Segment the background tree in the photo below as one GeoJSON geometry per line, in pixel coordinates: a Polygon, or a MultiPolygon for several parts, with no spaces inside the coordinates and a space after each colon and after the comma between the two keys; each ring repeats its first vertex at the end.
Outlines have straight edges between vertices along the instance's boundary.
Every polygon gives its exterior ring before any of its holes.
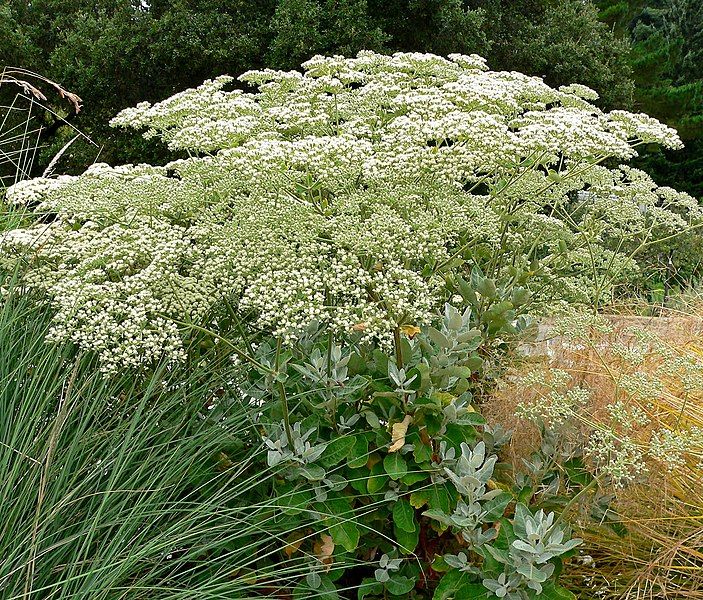
{"type": "Polygon", "coordinates": [[[492,17],[489,21],[489,38],[493,41],[489,58],[493,68],[516,70],[543,76],[550,85],[561,85],[577,82],[590,86],[601,94],[601,105],[607,108],[631,107],[634,88],[628,62],[629,42],[613,34],[612,30],[598,20],[598,11],[592,3],[579,0],[517,0],[509,2],[493,2],[492,17]]]}
{"type": "MultiPolygon", "coordinates": [[[[237,75],[254,67],[292,68],[316,53],[352,55],[364,48],[382,52],[405,51],[431,52],[444,55],[454,52],[482,54],[493,69],[517,70],[544,77],[551,86],[579,81],[599,91],[603,108],[628,107],[633,90],[627,60],[627,40],[621,40],[601,21],[593,4],[577,0],[243,0],[4,0],[0,14],[0,47],[0,65],[18,62],[61,83],[84,98],[84,109],[74,122],[103,148],[98,158],[111,163],[134,162],[163,162],[168,157],[163,146],[108,128],[108,122],[119,110],[143,100],[154,102],[222,73],[237,75]]],[[[61,170],[81,171],[96,158],[92,146],[75,144],[64,157],[61,170]]],[[[37,164],[45,164],[71,133],[60,130],[37,164]]]]}
{"type": "Polygon", "coordinates": [[[686,146],[684,150],[673,152],[652,150],[640,159],[640,165],[652,173],[658,182],[687,191],[699,198],[703,197],[703,5],[697,0],[601,0],[598,4],[601,9],[600,17],[611,26],[616,34],[630,40],[632,49],[630,57],[636,89],[635,98],[637,108],[655,116],[677,129],[686,146]]]}

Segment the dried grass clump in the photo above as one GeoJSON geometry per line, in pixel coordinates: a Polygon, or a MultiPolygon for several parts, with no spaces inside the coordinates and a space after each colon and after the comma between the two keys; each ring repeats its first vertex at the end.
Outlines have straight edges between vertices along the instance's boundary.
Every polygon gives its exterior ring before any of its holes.
{"type": "MultiPolygon", "coordinates": [[[[51,121],[72,127],[67,119],[78,114],[82,107],[82,99],[59,84],[43,76],[28,70],[14,67],[5,67],[0,70],[0,89],[3,93],[0,97],[0,193],[5,187],[31,176],[38,151],[42,148],[43,139],[51,121]],[[59,114],[57,103],[51,102],[47,94],[68,105],[68,114],[59,114]]],[[[64,147],[59,150],[44,171],[44,176],[49,176],[60,158],[71,144],[80,136],[92,143],[85,135],[73,127],[75,135],[64,147]]]]}
{"type": "MultiPolygon", "coordinates": [[[[589,437],[599,430],[629,439],[641,453],[642,472],[626,484],[602,476],[600,494],[614,495],[607,524],[579,517],[579,536],[585,539],[585,551],[595,560],[572,564],[567,575],[572,589],[583,589],[583,597],[622,599],[703,598],[703,442],[703,358],[703,312],[668,311],[657,317],[614,316],[594,321],[598,324],[570,330],[560,322],[546,323],[536,344],[528,349],[528,358],[507,377],[486,409],[488,420],[516,430],[508,458],[517,466],[541,445],[540,427],[516,415],[525,404],[543,408],[551,401],[545,389],[531,373],[542,370],[548,382],[550,373],[567,372],[570,377],[568,389],[582,388],[589,391],[588,402],[574,409],[568,421],[554,427],[573,446],[587,448],[589,437]],[[642,415],[642,421],[617,419],[624,414],[642,415]],[[651,382],[638,388],[631,381],[651,382]]],[[[585,455],[586,461],[597,475],[599,465],[585,455]]]]}

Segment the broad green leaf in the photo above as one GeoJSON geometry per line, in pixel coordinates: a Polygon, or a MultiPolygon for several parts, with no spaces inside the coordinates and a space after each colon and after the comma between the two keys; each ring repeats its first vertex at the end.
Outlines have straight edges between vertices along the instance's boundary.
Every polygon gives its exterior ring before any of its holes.
{"type": "Polygon", "coordinates": [[[496,298],[496,285],[494,281],[485,277],[478,277],[475,281],[475,287],[476,291],[480,293],[484,297],[490,300],[496,298]]]}
{"type": "Polygon", "coordinates": [[[312,500],[312,492],[304,489],[282,494],[277,499],[279,505],[284,513],[292,515],[299,514],[312,500]]]}
{"type": "Polygon", "coordinates": [[[346,435],[335,438],[328,443],[319,461],[324,467],[331,467],[337,464],[343,460],[348,456],[355,445],[355,437],[350,435],[346,435]]]}
{"type": "Polygon", "coordinates": [[[526,505],[522,503],[518,503],[515,509],[515,513],[513,521],[513,530],[516,536],[521,539],[527,539],[528,536],[526,528],[526,520],[532,517],[532,513],[526,505]]]}
{"type": "Polygon", "coordinates": [[[368,460],[369,450],[369,446],[368,439],[363,435],[357,435],[354,439],[354,444],[348,456],[348,465],[352,468],[357,468],[365,466],[368,460]]]}
{"type": "Polygon", "coordinates": [[[325,477],[326,473],[323,467],[313,464],[308,464],[306,465],[302,465],[297,469],[304,477],[310,481],[317,481],[321,480],[325,477]]]}
{"type": "Polygon", "coordinates": [[[407,499],[399,499],[395,504],[392,511],[394,524],[400,529],[407,532],[414,532],[417,530],[418,526],[415,516],[415,511],[407,499]]]}
{"type": "Polygon", "coordinates": [[[394,534],[396,542],[397,542],[399,551],[403,554],[412,554],[417,546],[419,539],[420,528],[418,526],[416,530],[412,532],[405,531],[399,528],[394,523],[394,534]]]}
{"type": "Polygon", "coordinates": [[[512,495],[503,491],[497,496],[489,500],[482,505],[483,510],[487,513],[483,519],[484,522],[489,523],[496,521],[502,517],[506,507],[513,499],[512,495]]]}
{"type": "Polygon", "coordinates": [[[427,334],[430,339],[433,343],[441,348],[450,348],[451,344],[447,337],[439,331],[432,327],[427,327],[427,334]]]}
{"type": "Polygon", "coordinates": [[[451,512],[451,498],[446,488],[440,486],[434,485],[411,493],[409,503],[416,508],[420,508],[426,505],[431,509],[438,510],[448,514],[451,512]]]}
{"type": "Polygon", "coordinates": [[[389,580],[384,585],[387,591],[394,596],[404,596],[410,592],[415,586],[415,580],[405,576],[397,574],[392,574],[389,580]]]}
{"type": "Polygon", "coordinates": [[[366,495],[368,491],[367,487],[370,471],[365,465],[364,467],[355,469],[349,469],[347,475],[347,479],[352,488],[361,495],[366,495]]]}
{"type": "Polygon", "coordinates": [[[585,487],[587,485],[592,481],[593,477],[591,473],[586,468],[581,458],[575,458],[564,462],[564,468],[568,476],[570,482],[579,484],[585,487]]]}
{"type": "Polygon", "coordinates": [[[417,463],[427,463],[431,461],[432,457],[432,449],[429,445],[425,444],[418,440],[414,443],[413,457],[417,463]]]}
{"type": "MultiPolygon", "coordinates": [[[[475,428],[471,425],[467,424],[463,425],[456,423],[449,423],[446,427],[446,431],[445,436],[454,446],[458,451],[462,443],[467,443],[471,445],[477,439],[478,434],[475,428]]],[[[462,418],[467,417],[468,418],[475,413],[469,413],[462,416],[462,418]]]]}
{"type": "Polygon", "coordinates": [[[383,593],[383,583],[378,582],[374,579],[368,578],[364,578],[361,584],[357,590],[357,600],[363,600],[369,595],[375,595],[383,593]]]}
{"type": "Polygon", "coordinates": [[[539,596],[539,600],[577,600],[577,596],[569,590],[553,582],[548,582],[543,585],[543,591],[539,596]]]}
{"type": "Polygon", "coordinates": [[[424,480],[429,478],[429,473],[422,471],[416,471],[414,472],[409,472],[400,479],[401,482],[408,486],[411,486],[416,483],[424,480]]]}
{"type": "Polygon", "coordinates": [[[398,480],[405,475],[406,475],[408,470],[406,461],[400,454],[400,452],[394,452],[385,456],[383,463],[386,473],[394,480],[398,480]]]}
{"type": "Polygon", "coordinates": [[[382,490],[387,485],[388,477],[385,473],[383,464],[379,462],[372,467],[367,485],[368,493],[371,494],[375,494],[382,490]]]}
{"type": "Polygon", "coordinates": [[[354,520],[345,520],[343,521],[339,521],[329,528],[329,533],[335,544],[343,547],[346,551],[350,552],[356,549],[358,545],[360,537],[360,531],[354,520]]]}
{"type": "Polygon", "coordinates": [[[305,579],[293,590],[293,596],[294,600],[306,600],[313,597],[317,600],[340,600],[340,596],[337,593],[335,585],[327,575],[321,575],[318,588],[312,589],[305,579]]]}
{"type": "Polygon", "coordinates": [[[453,569],[444,574],[435,591],[432,600],[488,600],[492,595],[482,584],[471,581],[472,577],[468,574],[457,569],[453,569]]]}

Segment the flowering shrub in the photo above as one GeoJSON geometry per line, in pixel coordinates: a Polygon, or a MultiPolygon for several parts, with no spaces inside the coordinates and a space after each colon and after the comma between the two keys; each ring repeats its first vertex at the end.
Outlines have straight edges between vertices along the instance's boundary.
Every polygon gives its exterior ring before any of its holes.
{"type": "Polygon", "coordinates": [[[383,56],[364,51],[354,58],[316,56],[303,65],[304,72],[252,71],[239,78],[254,91],[227,90],[233,78],[223,76],[151,106],[146,102],[118,114],[112,125],[142,129],[191,156],[162,167],[93,165],[82,176],[24,181],[7,191],[10,202],[32,208],[37,222],[2,236],[2,263],[29,260],[25,284],[46,291],[57,309],[51,339],[71,340],[100,354],[105,371],[152,362],[158,356],[181,360],[189,324],[203,325],[231,308],[238,317],[290,344],[314,321],[327,323],[334,335],[350,335],[388,347],[401,328],[421,326],[476,273],[488,279],[475,304],[494,320],[485,326],[494,332],[515,321],[517,308],[531,302],[599,300],[622,277],[637,271],[634,255],[656,237],[672,235],[698,222],[702,214],[693,197],[657,186],[645,173],[625,166],[605,167],[635,157],[638,144],[658,143],[672,149],[681,146],[675,131],[644,115],[617,111],[604,113],[591,103],[597,94],[580,84],[553,89],[539,79],[512,72],[490,72],[478,56],[406,54],[383,56]]]}

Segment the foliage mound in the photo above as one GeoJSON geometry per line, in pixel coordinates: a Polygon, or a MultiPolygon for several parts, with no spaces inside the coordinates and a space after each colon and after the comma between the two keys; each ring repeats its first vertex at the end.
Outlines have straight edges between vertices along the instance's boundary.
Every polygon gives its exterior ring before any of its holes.
{"type": "MultiPolygon", "coordinates": [[[[239,78],[259,87],[251,93],[224,90],[232,78],[221,77],[152,106],[146,102],[115,117],[113,125],[141,128],[193,156],[161,167],[93,165],[83,176],[23,181],[8,190],[9,201],[32,208],[38,222],[3,236],[3,254],[14,251],[29,261],[26,284],[47,291],[57,309],[51,339],[72,341],[100,352],[105,370],[147,363],[163,354],[174,360],[182,359],[182,326],[222,312],[225,301],[258,326],[291,341],[313,320],[328,323],[336,334],[359,332],[362,339],[388,344],[398,326],[427,324],[450,295],[454,274],[477,268],[507,289],[530,287],[537,300],[597,302],[638,265],[632,257],[658,237],[678,234],[702,217],[694,198],[656,185],[645,173],[625,166],[606,167],[603,163],[631,159],[640,144],[681,145],[675,131],[642,114],[603,112],[590,103],[597,94],[580,84],[553,89],[539,79],[512,72],[489,72],[480,56],[397,54],[391,57],[364,52],[354,59],[316,57],[304,64],[305,72],[252,71],[239,78]]],[[[526,295],[519,291],[512,304],[525,303],[526,295]]]]}

